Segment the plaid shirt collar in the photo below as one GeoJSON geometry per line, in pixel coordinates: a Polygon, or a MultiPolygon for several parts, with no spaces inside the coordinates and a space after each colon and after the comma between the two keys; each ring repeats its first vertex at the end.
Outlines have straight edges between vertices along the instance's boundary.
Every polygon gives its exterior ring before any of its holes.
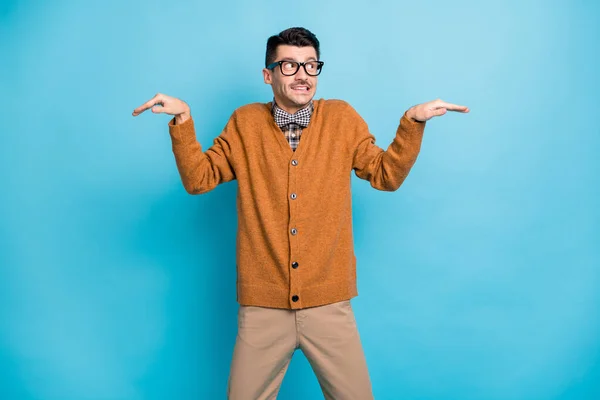
{"type": "Polygon", "coordinates": [[[290,114],[284,110],[279,107],[276,103],[275,99],[273,99],[272,111],[276,124],[282,129],[291,124],[296,124],[302,127],[307,127],[310,121],[314,108],[312,99],[307,106],[293,114],[290,114]]]}

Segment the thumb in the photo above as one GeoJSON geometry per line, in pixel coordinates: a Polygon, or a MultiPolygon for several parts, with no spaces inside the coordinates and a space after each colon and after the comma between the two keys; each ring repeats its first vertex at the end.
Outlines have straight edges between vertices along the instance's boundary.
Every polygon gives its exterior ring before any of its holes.
{"type": "Polygon", "coordinates": [[[444,115],[447,111],[447,109],[443,107],[439,107],[441,108],[434,109],[433,112],[434,116],[439,116],[444,115]]]}
{"type": "Polygon", "coordinates": [[[163,107],[159,105],[156,105],[152,108],[152,112],[155,113],[163,113],[164,111],[164,107],[163,107]]]}

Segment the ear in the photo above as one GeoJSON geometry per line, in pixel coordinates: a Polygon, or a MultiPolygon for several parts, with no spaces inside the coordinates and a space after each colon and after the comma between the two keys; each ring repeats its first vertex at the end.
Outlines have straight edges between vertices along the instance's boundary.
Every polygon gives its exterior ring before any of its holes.
{"type": "Polygon", "coordinates": [[[264,68],[263,71],[263,75],[265,84],[272,84],[272,71],[266,68],[264,68]]]}

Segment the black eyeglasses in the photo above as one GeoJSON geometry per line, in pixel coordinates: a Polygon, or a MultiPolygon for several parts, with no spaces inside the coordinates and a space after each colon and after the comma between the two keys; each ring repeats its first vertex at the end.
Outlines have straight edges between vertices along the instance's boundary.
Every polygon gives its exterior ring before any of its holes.
{"type": "Polygon", "coordinates": [[[299,70],[300,66],[303,67],[307,75],[312,76],[317,76],[321,73],[324,62],[320,61],[297,62],[295,61],[284,60],[275,62],[267,66],[266,68],[272,70],[279,64],[281,72],[285,76],[291,76],[296,74],[299,70]]]}

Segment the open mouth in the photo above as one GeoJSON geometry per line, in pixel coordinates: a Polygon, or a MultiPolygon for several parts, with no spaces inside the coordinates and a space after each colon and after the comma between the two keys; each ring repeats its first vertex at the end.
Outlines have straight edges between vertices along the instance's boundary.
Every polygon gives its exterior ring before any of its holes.
{"type": "Polygon", "coordinates": [[[292,87],[292,90],[296,92],[302,93],[306,93],[311,89],[307,86],[303,85],[298,85],[300,86],[296,86],[292,87]]]}

